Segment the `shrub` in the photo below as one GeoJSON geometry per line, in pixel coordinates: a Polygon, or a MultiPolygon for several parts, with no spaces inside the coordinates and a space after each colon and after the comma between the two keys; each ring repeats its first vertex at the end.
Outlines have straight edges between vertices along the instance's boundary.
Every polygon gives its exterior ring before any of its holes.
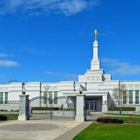
{"type": "Polygon", "coordinates": [[[123,122],[123,120],[116,119],[106,118],[99,118],[98,117],[97,122],[104,123],[109,123],[122,124],[123,122]]]}
{"type": "Polygon", "coordinates": [[[68,108],[63,108],[63,110],[70,111],[74,111],[76,109],[68,108]]]}
{"type": "Polygon", "coordinates": [[[0,121],[6,121],[7,119],[7,117],[3,115],[0,115],[0,121]]]}
{"type": "Polygon", "coordinates": [[[62,104],[59,109],[59,110],[63,110],[63,104],[62,104]]]}
{"type": "Polygon", "coordinates": [[[4,109],[1,109],[0,111],[4,111],[4,109]]]}
{"type": "Polygon", "coordinates": [[[59,107],[32,107],[32,110],[59,110],[59,107]]]}
{"type": "Polygon", "coordinates": [[[13,112],[13,110],[10,111],[13,112]]]}
{"type": "MultiPolygon", "coordinates": [[[[121,110],[124,111],[135,111],[135,107],[121,107],[121,110]]],[[[120,107],[113,107],[113,111],[120,111],[120,107]]],[[[112,111],[112,107],[110,107],[109,106],[108,111],[112,111]]]]}

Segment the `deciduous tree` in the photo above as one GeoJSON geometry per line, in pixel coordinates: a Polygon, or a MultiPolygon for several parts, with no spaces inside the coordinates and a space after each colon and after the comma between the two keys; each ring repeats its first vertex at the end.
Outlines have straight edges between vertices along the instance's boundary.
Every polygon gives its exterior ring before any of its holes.
{"type": "Polygon", "coordinates": [[[123,98],[124,96],[126,101],[128,96],[128,94],[127,96],[126,89],[126,85],[124,84],[120,84],[119,82],[119,86],[113,89],[113,99],[114,99],[119,102],[120,110],[120,116],[122,113],[122,104],[123,98]]]}

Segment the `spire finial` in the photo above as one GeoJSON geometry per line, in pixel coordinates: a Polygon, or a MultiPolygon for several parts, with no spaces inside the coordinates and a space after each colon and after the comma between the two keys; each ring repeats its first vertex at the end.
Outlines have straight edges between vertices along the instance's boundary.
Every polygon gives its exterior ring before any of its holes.
{"type": "Polygon", "coordinates": [[[94,31],[95,40],[97,40],[98,32],[97,28],[96,30],[95,28],[94,31]]]}
{"type": "Polygon", "coordinates": [[[98,34],[98,30],[92,27],[94,31],[94,35],[96,41],[97,40],[98,34]]]}

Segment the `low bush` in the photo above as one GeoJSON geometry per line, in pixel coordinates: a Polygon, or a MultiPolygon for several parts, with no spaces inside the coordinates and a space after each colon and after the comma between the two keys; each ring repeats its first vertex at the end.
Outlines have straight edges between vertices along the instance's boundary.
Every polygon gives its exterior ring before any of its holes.
{"type": "Polygon", "coordinates": [[[4,109],[1,109],[0,111],[4,111],[4,109]]]}
{"type": "Polygon", "coordinates": [[[3,115],[0,115],[0,121],[6,121],[7,119],[7,117],[3,115]]]}
{"type": "Polygon", "coordinates": [[[62,104],[59,109],[59,110],[63,110],[63,104],[62,104]]]}
{"type": "Polygon", "coordinates": [[[76,109],[68,108],[63,108],[64,111],[74,111],[76,109]]]}
{"type": "Polygon", "coordinates": [[[32,107],[32,110],[59,110],[59,107],[32,107]]]}
{"type": "Polygon", "coordinates": [[[116,119],[106,118],[99,118],[98,117],[97,122],[104,123],[109,123],[122,124],[123,122],[123,120],[116,119]]]}
{"type": "MultiPolygon", "coordinates": [[[[121,110],[124,111],[135,111],[135,107],[121,107],[121,110]]],[[[116,111],[120,111],[120,107],[112,107],[114,108],[110,107],[109,106],[108,111],[113,111],[111,110],[116,111]]]]}

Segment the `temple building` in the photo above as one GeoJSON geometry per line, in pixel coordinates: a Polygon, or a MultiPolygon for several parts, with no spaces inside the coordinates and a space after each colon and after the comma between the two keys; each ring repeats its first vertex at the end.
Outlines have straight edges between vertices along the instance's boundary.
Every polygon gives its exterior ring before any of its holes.
{"type": "MultiPolygon", "coordinates": [[[[93,43],[93,57],[91,61],[91,68],[84,73],[83,75],[79,75],[78,80],[79,81],[71,81],[49,82],[27,82],[29,83],[16,82],[5,84],[0,84],[0,109],[10,110],[14,110],[18,109],[18,104],[11,103],[15,101],[15,102],[19,100],[19,95],[21,94],[25,94],[29,95],[29,99],[34,99],[38,97],[38,101],[34,101],[34,106],[45,106],[46,102],[40,97],[48,96],[46,98],[57,99],[53,101],[53,106],[60,107],[63,103],[60,101],[56,98],[63,97],[69,98],[69,106],[67,105],[63,107],[68,108],[74,108],[76,103],[74,99],[75,99],[77,94],[85,94],[85,106],[86,110],[90,111],[105,112],[107,111],[110,104],[113,99],[112,95],[113,93],[113,89],[121,84],[125,84],[128,95],[129,95],[128,98],[123,97],[122,102],[123,106],[125,106],[129,105],[134,106],[139,105],[140,97],[139,95],[140,91],[140,81],[126,81],[112,80],[111,74],[105,74],[105,71],[100,67],[99,50],[99,44],[97,40],[97,35],[98,33],[96,29],[95,32],[95,39],[93,43]]],[[[48,102],[47,102],[48,105],[50,103],[48,102]]]]}

